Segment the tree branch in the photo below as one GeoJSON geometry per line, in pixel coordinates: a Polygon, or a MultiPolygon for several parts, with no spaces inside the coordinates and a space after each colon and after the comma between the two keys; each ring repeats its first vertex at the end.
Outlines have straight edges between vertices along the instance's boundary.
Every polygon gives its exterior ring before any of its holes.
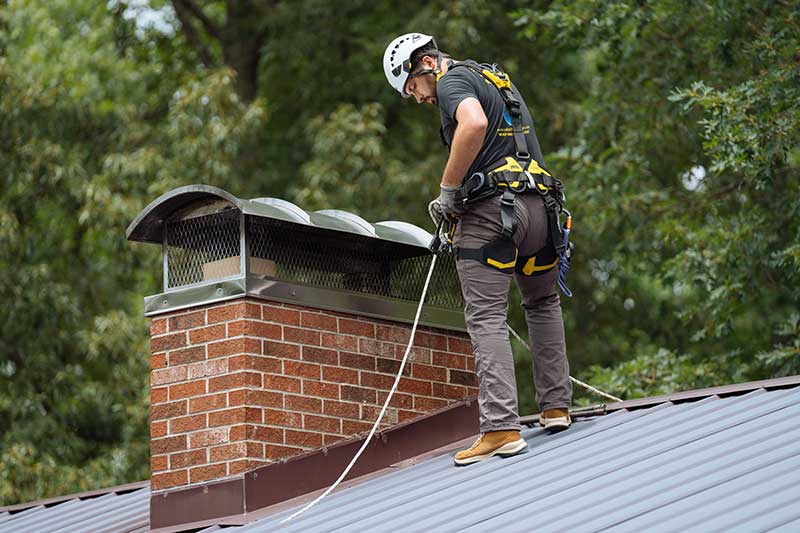
{"type": "Polygon", "coordinates": [[[219,29],[192,0],[173,0],[177,11],[177,4],[180,4],[187,14],[188,13],[192,15],[199,20],[208,34],[217,39],[221,40],[221,33],[219,29]]]}
{"type": "Polygon", "coordinates": [[[175,11],[185,35],[191,46],[198,54],[206,67],[211,68],[215,67],[215,62],[209,49],[202,41],[191,21],[191,15],[184,4],[184,0],[173,0],[175,11]]]}

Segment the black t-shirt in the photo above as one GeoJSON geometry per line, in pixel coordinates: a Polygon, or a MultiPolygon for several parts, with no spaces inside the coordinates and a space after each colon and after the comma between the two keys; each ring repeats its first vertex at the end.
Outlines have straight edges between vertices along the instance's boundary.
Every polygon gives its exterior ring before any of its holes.
{"type": "MultiPolygon", "coordinates": [[[[475,172],[491,170],[490,165],[500,162],[505,156],[514,156],[516,149],[512,133],[512,123],[504,102],[497,88],[481,75],[465,67],[451,68],[437,82],[437,97],[441,120],[441,138],[449,150],[456,127],[455,113],[459,104],[468,97],[477,98],[488,120],[488,126],[482,147],[469,169],[467,176],[475,172]]],[[[522,117],[529,153],[540,165],[544,166],[541,150],[535,132],[531,115],[516,86],[512,83],[513,93],[521,103],[522,117]]],[[[470,59],[462,62],[481,68],[479,64],[470,59]]]]}

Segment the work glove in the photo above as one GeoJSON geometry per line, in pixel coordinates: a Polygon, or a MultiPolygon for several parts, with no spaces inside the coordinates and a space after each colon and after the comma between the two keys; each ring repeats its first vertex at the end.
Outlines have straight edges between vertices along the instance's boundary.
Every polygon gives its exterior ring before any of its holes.
{"type": "Polygon", "coordinates": [[[464,202],[464,197],[462,187],[457,187],[441,186],[441,191],[438,199],[442,213],[446,216],[454,219],[462,216],[467,211],[467,207],[464,202]]]}

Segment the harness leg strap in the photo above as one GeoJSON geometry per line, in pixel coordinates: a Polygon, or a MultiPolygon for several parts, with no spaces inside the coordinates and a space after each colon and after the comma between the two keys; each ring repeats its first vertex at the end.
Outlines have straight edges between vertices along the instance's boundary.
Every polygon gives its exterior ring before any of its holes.
{"type": "Polygon", "coordinates": [[[511,239],[515,233],[516,227],[515,202],[516,194],[507,187],[502,196],[500,209],[502,225],[502,232],[504,237],[511,239]]]}

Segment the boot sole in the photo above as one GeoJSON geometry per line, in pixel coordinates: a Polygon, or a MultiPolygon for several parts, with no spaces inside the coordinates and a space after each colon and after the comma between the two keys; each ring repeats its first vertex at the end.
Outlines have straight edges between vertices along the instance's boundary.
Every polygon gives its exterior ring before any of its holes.
{"type": "Polygon", "coordinates": [[[560,418],[547,420],[543,423],[540,422],[544,429],[552,433],[559,432],[565,430],[571,426],[571,420],[565,417],[560,418]]]}
{"type": "Polygon", "coordinates": [[[527,443],[524,439],[520,439],[517,441],[511,442],[506,444],[487,454],[478,455],[463,459],[454,459],[455,465],[463,466],[482,461],[496,455],[498,456],[505,457],[516,455],[527,448],[527,443]]]}

